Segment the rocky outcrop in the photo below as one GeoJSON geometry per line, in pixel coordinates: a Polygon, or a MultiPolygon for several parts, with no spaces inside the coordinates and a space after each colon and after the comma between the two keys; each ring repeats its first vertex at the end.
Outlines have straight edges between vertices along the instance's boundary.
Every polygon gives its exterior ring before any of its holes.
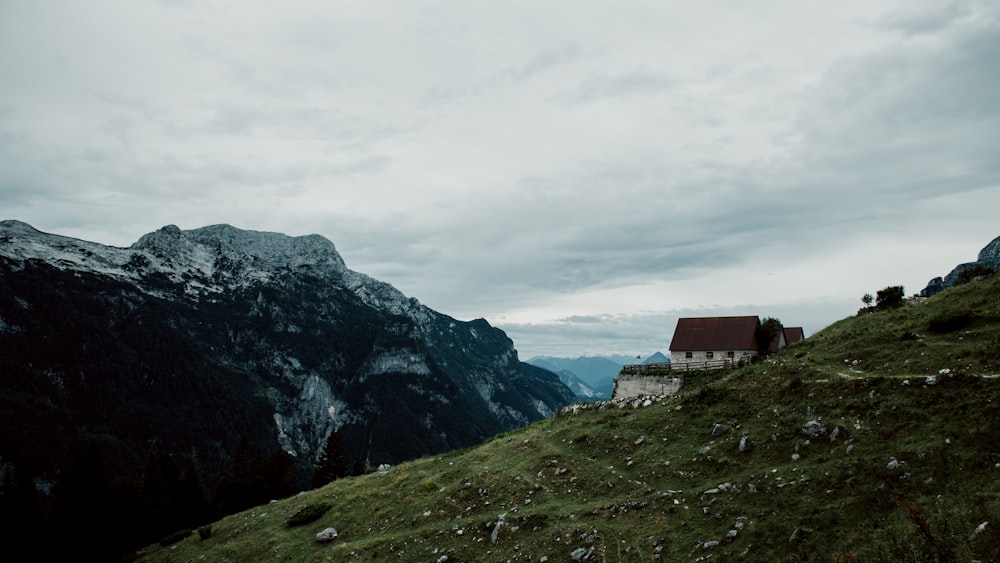
{"type": "Polygon", "coordinates": [[[983,266],[996,271],[1000,271],[1000,237],[996,237],[980,251],[976,261],[960,264],[944,277],[936,277],[930,280],[927,285],[919,294],[923,297],[929,297],[937,294],[944,290],[955,286],[959,277],[962,272],[973,268],[977,266],[983,266]]]}

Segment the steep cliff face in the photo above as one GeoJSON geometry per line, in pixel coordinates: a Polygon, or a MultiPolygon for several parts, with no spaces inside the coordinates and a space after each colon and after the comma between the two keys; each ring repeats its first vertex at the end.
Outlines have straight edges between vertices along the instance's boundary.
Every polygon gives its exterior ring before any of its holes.
{"type": "Polygon", "coordinates": [[[978,256],[977,262],[980,264],[991,267],[997,270],[1000,270],[1000,237],[997,237],[981,250],[978,256]]]}
{"type": "MultiPolygon", "coordinates": [[[[171,225],[144,236],[129,248],[117,248],[44,233],[14,220],[0,222],[0,347],[6,373],[2,388],[9,431],[0,436],[0,456],[7,461],[22,454],[16,432],[44,423],[43,411],[72,432],[108,436],[125,464],[137,464],[150,440],[178,453],[196,449],[203,464],[221,466],[241,436],[249,437],[262,448],[282,447],[308,466],[335,428],[342,435],[349,455],[374,463],[390,463],[475,443],[493,434],[551,415],[574,397],[555,375],[520,362],[509,337],[483,320],[462,322],[432,310],[385,283],[348,269],[331,241],[319,236],[292,237],[219,225],[184,231],[171,225]],[[18,417],[40,403],[45,408],[18,417]]],[[[36,451],[34,463],[44,467],[44,454],[36,451]]]]}
{"type": "Polygon", "coordinates": [[[976,262],[962,263],[955,267],[950,273],[943,277],[936,277],[929,281],[927,285],[920,293],[921,296],[929,297],[955,285],[961,273],[977,266],[982,266],[990,268],[996,271],[1000,271],[1000,237],[996,237],[979,252],[976,262]]]}

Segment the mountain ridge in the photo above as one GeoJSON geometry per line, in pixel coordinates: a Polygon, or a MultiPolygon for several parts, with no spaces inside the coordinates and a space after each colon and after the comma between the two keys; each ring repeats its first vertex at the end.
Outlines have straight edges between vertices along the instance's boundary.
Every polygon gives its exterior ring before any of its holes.
{"type": "Polygon", "coordinates": [[[56,481],[69,443],[100,440],[114,470],[136,473],[151,442],[177,457],[196,451],[209,479],[216,480],[228,470],[241,435],[262,451],[281,450],[294,456],[302,482],[333,432],[341,434],[346,454],[369,464],[392,463],[477,443],[491,436],[550,416],[575,397],[551,372],[520,362],[510,337],[484,320],[461,321],[428,308],[389,284],[348,269],[332,242],[316,234],[298,237],[215,225],[184,231],[172,224],[142,236],[129,247],[113,247],[39,231],[25,222],[0,220],[0,349],[6,377],[0,389],[6,428],[0,432],[0,458],[42,479],[56,481]],[[33,430],[54,446],[47,452],[25,442],[20,436],[33,430]],[[62,445],[55,424],[70,430],[62,445]]]}

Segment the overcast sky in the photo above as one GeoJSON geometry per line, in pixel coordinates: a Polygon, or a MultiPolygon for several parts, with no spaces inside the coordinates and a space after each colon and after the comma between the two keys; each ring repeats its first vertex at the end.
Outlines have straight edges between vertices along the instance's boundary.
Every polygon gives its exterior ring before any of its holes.
{"type": "Polygon", "coordinates": [[[901,284],[909,295],[975,254],[1000,232],[1000,2],[891,0],[682,2],[670,0],[445,0],[371,1],[0,0],[0,217],[23,220],[41,230],[123,247],[167,223],[187,229],[218,223],[295,235],[318,233],[333,241],[350,268],[384,281],[439,311],[464,320],[483,317],[508,332],[523,360],[535,356],[666,353],[677,316],[746,314],[773,316],[812,333],[860,308],[862,294],[901,284]]]}

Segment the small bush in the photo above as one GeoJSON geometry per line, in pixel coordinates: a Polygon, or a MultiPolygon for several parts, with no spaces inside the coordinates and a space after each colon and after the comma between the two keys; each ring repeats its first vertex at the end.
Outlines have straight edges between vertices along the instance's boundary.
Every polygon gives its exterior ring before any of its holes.
{"type": "Polygon", "coordinates": [[[699,389],[692,398],[692,401],[702,405],[709,406],[717,403],[724,399],[729,394],[729,390],[716,384],[710,384],[699,389]]]}
{"type": "Polygon", "coordinates": [[[211,538],[212,530],[212,525],[207,525],[201,527],[196,530],[201,540],[206,540],[211,538]]]}
{"type": "Polygon", "coordinates": [[[317,520],[325,514],[330,509],[330,505],[326,503],[318,503],[308,505],[299,510],[290,517],[287,521],[288,527],[294,527],[307,524],[317,520]]]}
{"type": "Polygon", "coordinates": [[[881,311],[884,310],[894,309],[902,306],[904,302],[905,291],[903,286],[889,286],[877,292],[876,303],[876,309],[881,311]]]}

